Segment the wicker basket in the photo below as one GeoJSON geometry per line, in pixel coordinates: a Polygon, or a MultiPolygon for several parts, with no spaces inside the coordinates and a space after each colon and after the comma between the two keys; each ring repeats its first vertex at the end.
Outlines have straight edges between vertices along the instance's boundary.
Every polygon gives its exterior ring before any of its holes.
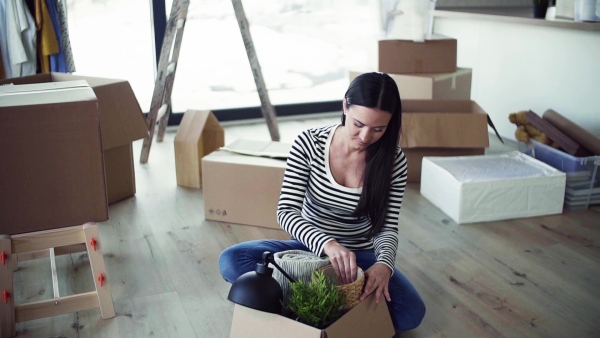
{"type": "Polygon", "coordinates": [[[317,271],[322,271],[325,276],[331,278],[336,281],[336,288],[346,297],[346,301],[345,310],[349,310],[360,302],[360,297],[364,284],[365,279],[363,270],[359,266],[357,269],[357,276],[355,281],[351,283],[345,284],[339,284],[340,282],[331,263],[318,269],[317,271]]]}

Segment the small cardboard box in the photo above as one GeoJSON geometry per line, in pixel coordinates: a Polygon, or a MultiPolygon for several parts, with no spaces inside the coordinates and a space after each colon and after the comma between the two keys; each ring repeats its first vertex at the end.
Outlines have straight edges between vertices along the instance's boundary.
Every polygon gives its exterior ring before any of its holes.
{"type": "Polygon", "coordinates": [[[205,218],[209,220],[213,220],[280,229],[276,216],[279,197],[286,165],[286,159],[291,148],[291,144],[276,142],[271,142],[244,140],[239,140],[202,158],[202,175],[205,218]]]}
{"type": "Polygon", "coordinates": [[[457,67],[457,40],[452,38],[440,35],[435,35],[431,38],[422,42],[417,42],[409,40],[391,39],[378,40],[378,71],[393,74],[416,73],[451,73],[456,71],[457,67]]]}
{"type": "Polygon", "coordinates": [[[235,304],[230,338],[278,338],[282,337],[291,338],[359,338],[370,337],[385,338],[394,336],[395,332],[386,302],[382,298],[377,305],[373,294],[354,307],[335,322],[325,329],[318,329],[280,315],[255,310],[235,304]]]}
{"type": "Polygon", "coordinates": [[[201,169],[202,165],[201,160],[204,156],[224,146],[224,131],[213,113],[209,111],[187,110],[184,115],[176,134],[174,144],[177,185],[185,187],[198,188],[202,187],[202,173],[201,169]]]}
{"type": "Polygon", "coordinates": [[[87,222],[100,222],[108,219],[108,210],[103,159],[100,119],[97,97],[85,81],[26,85],[0,86],[0,157],[2,161],[0,168],[0,234],[18,234],[83,224],[87,222]]]}
{"type": "MultiPolygon", "coordinates": [[[[397,84],[402,99],[440,99],[469,100],[471,96],[472,70],[468,68],[458,68],[456,72],[450,73],[424,74],[388,74],[397,84]]],[[[350,71],[349,76],[351,81],[363,72],[350,71]]]]}
{"type": "Polygon", "coordinates": [[[399,143],[407,158],[408,166],[408,182],[420,182],[422,157],[427,156],[451,156],[482,155],[489,144],[488,122],[493,126],[486,113],[476,102],[469,100],[402,100],[403,113],[402,118],[402,131],[399,143]]]}
{"type": "Polygon", "coordinates": [[[148,136],[148,129],[141,109],[133,91],[128,82],[124,80],[77,76],[59,73],[46,73],[31,76],[1,80],[0,84],[12,83],[16,85],[22,84],[45,83],[51,83],[78,80],[85,80],[92,87],[98,100],[100,114],[105,165],[108,202],[110,204],[134,195],[136,191],[132,147],[132,142],[148,136]]]}

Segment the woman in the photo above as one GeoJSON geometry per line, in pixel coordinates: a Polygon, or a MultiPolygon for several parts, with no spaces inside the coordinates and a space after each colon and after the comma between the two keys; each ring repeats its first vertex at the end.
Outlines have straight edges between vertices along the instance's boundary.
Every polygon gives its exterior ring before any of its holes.
{"type": "Polygon", "coordinates": [[[406,184],[407,170],[406,158],[398,145],[401,122],[401,102],[397,86],[389,75],[381,73],[364,73],[351,82],[343,100],[342,124],[306,130],[298,136],[294,143],[288,159],[278,207],[277,215],[280,226],[293,237],[290,241],[260,240],[240,243],[225,250],[220,256],[220,270],[226,281],[232,282],[243,273],[254,270],[264,251],[277,252],[289,250],[302,250],[328,256],[338,276],[346,283],[355,281],[358,266],[365,271],[366,281],[361,300],[374,292],[378,303],[382,295],[386,300],[396,331],[410,330],[418,326],[425,314],[424,303],[412,284],[394,265],[398,241],[398,217],[406,184]]]}

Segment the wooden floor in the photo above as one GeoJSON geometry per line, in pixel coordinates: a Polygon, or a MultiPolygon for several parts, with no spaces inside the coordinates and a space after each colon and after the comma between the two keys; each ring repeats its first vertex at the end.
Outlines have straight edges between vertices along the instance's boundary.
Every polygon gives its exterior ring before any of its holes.
{"type": "MultiPolygon", "coordinates": [[[[422,295],[427,306],[427,314],[421,326],[402,337],[600,337],[600,206],[576,212],[566,210],[562,215],[463,225],[457,225],[420,195],[418,184],[410,184],[406,193],[400,219],[400,240],[396,266],[408,276],[422,295]]],[[[153,144],[148,165],[137,164],[142,141],[135,141],[134,148],[138,191],[137,196],[110,206],[110,220],[99,225],[116,313],[115,319],[102,320],[98,309],[17,324],[18,337],[228,337],[234,305],[226,299],[230,287],[220,276],[217,264],[220,251],[236,242],[261,238],[288,238],[280,231],[204,220],[202,191],[182,188],[176,185],[173,143],[175,130],[168,130],[164,143],[153,144]]],[[[21,262],[15,277],[16,303],[48,299],[53,297],[49,259],[21,262]]],[[[93,290],[93,282],[85,253],[57,257],[61,296],[93,290]]],[[[291,142],[301,129],[337,122],[337,117],[280,121],[282,141],[291,142]]],[[[265,124],[240,126],[226,126],[226,144],[239,138],[270,139],[265,124]]],[[[489,152],[502,152],[512,149],[493,140],[489,152]]]]}

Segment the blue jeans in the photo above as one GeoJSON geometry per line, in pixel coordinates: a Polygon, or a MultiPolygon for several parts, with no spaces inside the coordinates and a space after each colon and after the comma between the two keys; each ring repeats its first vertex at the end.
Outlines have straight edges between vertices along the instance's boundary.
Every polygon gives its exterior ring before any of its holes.
{"type": "MultiPolygon", "coordinates": [[[[226,281],[232,283],[241,275],[255,269],[257,263],[262,261],[262,255],[266,250],[274,253],[283,251],[294,250],[311,251],[296,239],[291,240],[257,240],[239,243],[228,248],[221,253],[219,261],[220,272],[226,281]]],[[[399,332],[414,329],[420,324],[425,314],[425,304],[411,282],[396,268],[390,279],[388,289],[392,302],[386,302],[396,331],[399,332]]],[[[373,250],[354,251],[358,266],[365,271],[377,261],[373,250]]],[[[383,294],[381,299],[385,300],[383,294]]]]}

